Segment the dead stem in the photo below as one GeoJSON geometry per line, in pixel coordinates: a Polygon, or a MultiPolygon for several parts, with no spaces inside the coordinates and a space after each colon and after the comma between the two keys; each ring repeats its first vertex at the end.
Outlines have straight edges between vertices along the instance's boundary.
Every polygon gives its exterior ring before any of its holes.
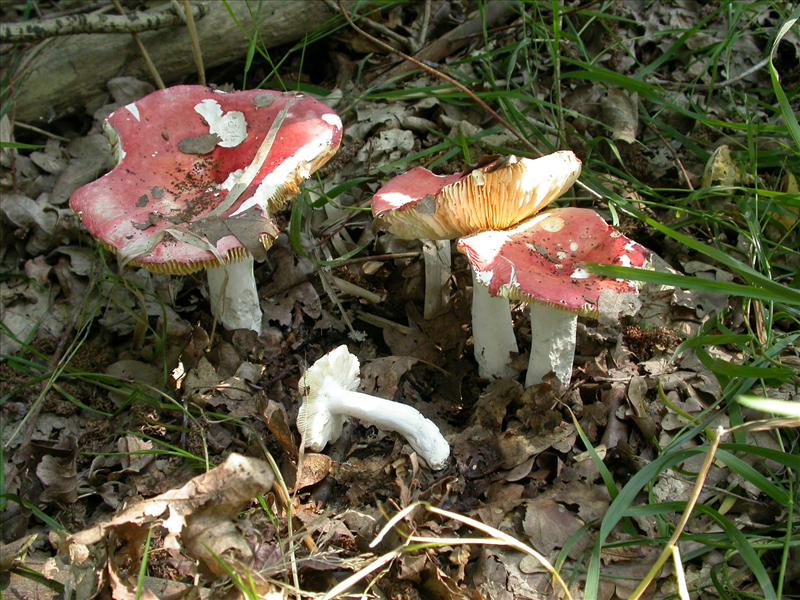
{"type": "Polygon", "coordinates": [[[192,42],[192,51],[198,74],[198,84],[206,86],[206,80],[202,52],[198,33],[189,1],[190,0],[183,0],[183,13],[185,16],[186,23],[192,42]]]}
{"type": "MultiPolygon", "coordinates": [[[[146,48],[136,32],[132,31],[131,35],[138,48],[140,53],[153,81],[159,89],[165,89],[165,85],[159,73],[146,48]]],[[[112,0],[115,7],[122,17],[126,15],[125,9],[118,0],[112,0]]]]}

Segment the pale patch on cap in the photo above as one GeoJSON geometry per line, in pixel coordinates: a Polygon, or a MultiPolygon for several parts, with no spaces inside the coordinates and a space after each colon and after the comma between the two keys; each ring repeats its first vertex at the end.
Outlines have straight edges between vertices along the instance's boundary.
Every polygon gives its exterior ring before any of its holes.
{"type": "Polygon", "coordinates": [[[562,230],[565,224],[564,220],[560,217],[551,215],[547,218],[543,220],[541,224],[541,228],[548,232],[553,233],[558,232],[562,230]]]}
{"type": "Polygon", "coordinates": [[[320,116],[321,120],[330,125],[337,128],[342,128],[342,123],[340,118],[337,114],[333,113],[325,113],[320,116]]]}
{"type": "Polygon", "coordinates": [[[135,103],[130,103],[125,106],[125,107],[137,121],[140,121],[140,114],[138,108],[135,103]]]}
{"type": "Polygon", "coordinates": [[[239,111],[233,111],[223,114],[223,110],[216,100],[206,99],[195,105],[194,110],[208,123],[210,134],[216,134],[220,139],[217,145],[224,148],[230,148],[235,147],[242,143],[247,137],[247,123],[244,114],[239,111]]]}

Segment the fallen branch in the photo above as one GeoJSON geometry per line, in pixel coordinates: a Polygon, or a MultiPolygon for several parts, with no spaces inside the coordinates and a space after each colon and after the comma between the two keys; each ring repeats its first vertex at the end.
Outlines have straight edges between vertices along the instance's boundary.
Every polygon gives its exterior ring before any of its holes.
{"type": "MultiPolygon", "coordinates": [[[[14,118],[24,122],[41,123],[83,110],[86,104],[107,93],[106,84],[109,79],[120,76],[146,77],[148,72],[136,45],[129,35],[109,34],[52,37],[30,49],[23,58],[20,68],[10,74],[14,83],[14,118]]],[[[271,2],[255,3],[242,0],[193,0],[191,6],[203,6],[208,13],[196,23],[206,70],[234,61],[243,61],[253,37],[262,49],[293,42],[316,29],[334,14],[322,0],[308,0],[301,2],[271,2]]],[[[181,21],[174,27],[157,31],[147,31],[137,34],[147,49],[165,84],[170,85],[176,82],[195,83],[191,75],[197,71],[191,50],[192,42],[186,26],[181,21]]],[[[352,5],[355,0],[346,0],[347,5],[352,5]]]]}
{"type": "MultiPolygon", "coordinates": [[[[51,19],[30,21],[0,25],[0,43],[31,42],[53,37],[82,33],[133,33],[160,29],[183,24],[182,17],[171,5],[165,9],[150,13],[138,12],[127,15],[79,14],[51,19]]],[[[207,14],[208,8],[200,3],[191,7],[194,19],[199,19],[207,14]]]]}

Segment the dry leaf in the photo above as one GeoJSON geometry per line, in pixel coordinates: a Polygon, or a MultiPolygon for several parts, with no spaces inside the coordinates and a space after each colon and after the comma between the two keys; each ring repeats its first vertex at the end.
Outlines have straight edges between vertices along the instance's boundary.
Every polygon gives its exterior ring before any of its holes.
{"type": "Polygon", "coordinates": [[[303,488],[315,485],[324,479],[330,472],[332,463],[332,459],[327,455],[315,453],[306,453],[303,458],[302,465],[302,472],[298,478],[295,486],[295,490],[299,490],[303,488]]]}
{"type": "Polygon", "coordinates": [[[602,103],[603,121],[611,131],[613,139],[631,143],[636,141],[638,126],[638,95],[634,93],[630,95],[625,91],[617,88],[610,88],[602,103]]]}
{"type": "Polygon", "coordinates": [[[229,558],[233,557],[247,562],[252,556],[252,551],[232,520],[258,495],[271,489],[274,477],[267,462],[233,453],[222,464],[207,472],[192,479],[183,486],[155,497],[138,502],[118,513],[109,520],[72,535],[68,539],[69,544],[89,545],[96,543],[115,531],[119,532],[121,538],[134,537],[132,531],[159,524],[167,530],[163,545],[167,550],[180,550],[182,546],[194,557],[200,560],[209,571],[216,574],[222,574],[221,568],[212,553],[229,558]]]}

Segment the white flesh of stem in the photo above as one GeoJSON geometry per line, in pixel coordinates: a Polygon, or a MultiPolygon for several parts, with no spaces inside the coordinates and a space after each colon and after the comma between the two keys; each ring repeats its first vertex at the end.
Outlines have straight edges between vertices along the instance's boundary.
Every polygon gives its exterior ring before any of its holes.
{"type": "Polygon", "coordinates": [[[564,386],[568,385],[571,377],[575,348],[577,324],[577,314],[532,301],[530,305],[530,313],[532,344],[525,386],[529,387],[542,382],[544,376],[552,371],[564,386]]]}
{"type": "Polygon", "coordinates": [[[519,352],[514,333],[509,302],[506,298],[490,296],[488,288],[477,280],[473,271],[472,327],[475,358],[478,364],[480,376],[486,378],[512,377],[516,374],[510,365],[510,353],[519,352]]]}
{"type": "Polygon", "coordinates": [[[226,263],[222,266],[207,268],[207,275],[211,308],[213,314],[227,330],[242,329],[250,329],[260,334],[262,317],[253,269],[254,261],[253,256],[249,256],[244,259],[226,263]]]}
{"type": "Polygon", "coordinates": [[[327,408],[330,413],[354,418],[385,431],[392,431],[402,435],[422,459],[433,469],[441,469],[446,465],[450,450],[449,445],[433,422],[411,406],[355,391],[351,391],[339,386],[339,390],[327,392],[328,401],[327,408]]]}
{"type": "Polygon", "coordinates": [[[422,240],[422,246],[425,274],[425,287],[424,316],[426,320],[431,319],[442,313],[448,301],[448,290],[447,286],[451,275],[451,247],[450,240],[422,240]]]}

